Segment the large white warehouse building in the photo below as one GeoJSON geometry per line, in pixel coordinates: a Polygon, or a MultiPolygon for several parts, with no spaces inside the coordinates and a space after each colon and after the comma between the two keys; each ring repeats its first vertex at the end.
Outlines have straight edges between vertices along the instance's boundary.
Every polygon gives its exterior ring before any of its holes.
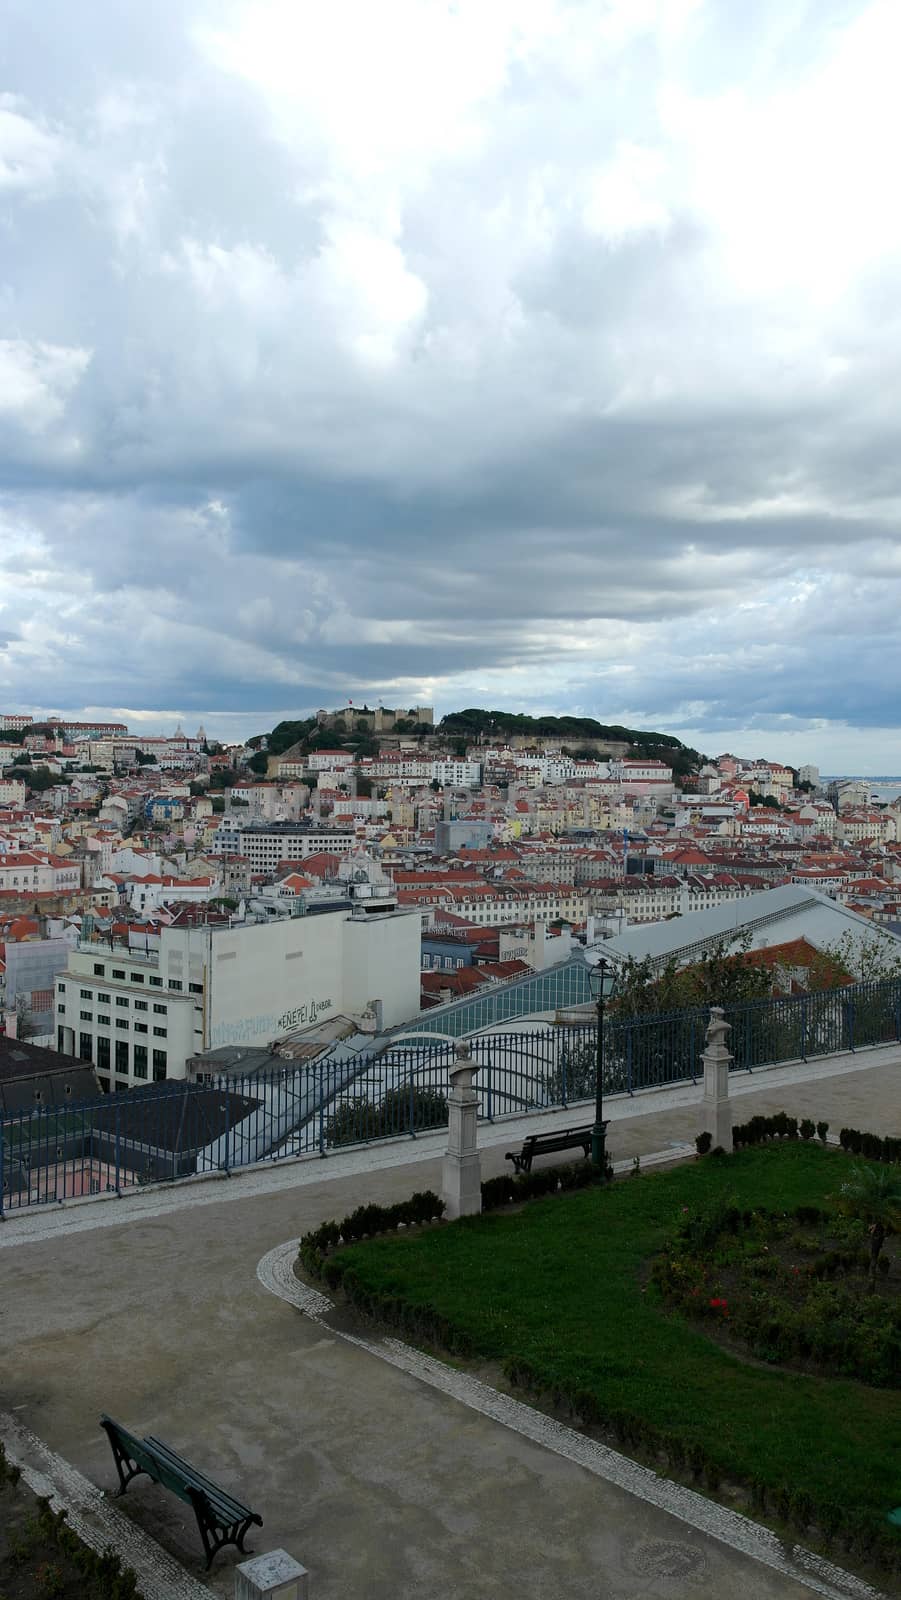
{"type": "Polygon", "coordinates": [[[93,1061],[104,1088],[130,1088],[142,1082],[184,1077],[186,1059],[202,1050],[230,1044],[267,1043],[337,1013],[357,1018],[377,1002],[382,1026],[392,1026],[414,1017],[419,1011],[420,919],[416,912],[355,913],[344,907],[312,915],[220,926],[205,925],[161,929],[158,951],[138,952],[131,948],[84,943],[72,952],[65,970],[56,979],[55,1016],[57,1046],[64,1053],[93,1061]]]}

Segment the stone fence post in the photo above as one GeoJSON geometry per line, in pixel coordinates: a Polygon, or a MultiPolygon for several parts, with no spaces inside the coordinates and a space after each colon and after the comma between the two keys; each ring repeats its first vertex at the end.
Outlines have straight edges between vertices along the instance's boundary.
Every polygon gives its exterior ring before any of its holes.
{"type": "Polygon", "coordinates": [[[309,1575],[306,1569],[283,1549],[277,1549],[239,1565],[235,1570],[235,1600],[309,1600],[309,1575]]]}
{"type": "Polygon", "coordinates": [[[448,1099],[449,1122],[447,1151],[444,1159],[442,1192],[448,1219],[454,1219],[464,1215],[477,1214],[481,1211],[481,1169],[477,1143],[477,1123],[478,1095],[472,1086],[472,1078],[478,1067],[470,1055],[468,1045],[460,1044],[455,1047],[456,1062],[450,1069],[451,1089],[448,1099]]]}
{"type": "Polygon", "coordinates": [[[728,1152],[733,1149],[731,1108],[729,1098],[729,1074],[733,1059],[726,1042],[732,1026],[726,1022],[723,1007],[715,1006],[710,1009],[710,1018],[705,1037],[705,1047],[701,1058],[704,1070],[703,1109],[703,1128],[711,1134],[713,1148],[719,1147],[728,1152]]]}

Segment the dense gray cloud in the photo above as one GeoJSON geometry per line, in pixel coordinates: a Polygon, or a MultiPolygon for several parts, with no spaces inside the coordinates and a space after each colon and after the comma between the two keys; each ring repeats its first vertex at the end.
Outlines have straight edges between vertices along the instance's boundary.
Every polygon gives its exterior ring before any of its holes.
{"type": "Polygon", "coordinates": [[[309,8],[286,0],[164,0],[152,9],[12,0],[0,71],[0,702],[51,709],[109,708],[151,722],[194,713],[225,733],[346,697],[568,711],[670,728],[712,751],[723,744],[873,771],[901,768],[899,601],[901,222],[891,200],[901,113],[893,80],[901,20],[889,0],[781,0],[747,9],[717,0],[399,0],[387,10],[356,0],[309,8]]]}

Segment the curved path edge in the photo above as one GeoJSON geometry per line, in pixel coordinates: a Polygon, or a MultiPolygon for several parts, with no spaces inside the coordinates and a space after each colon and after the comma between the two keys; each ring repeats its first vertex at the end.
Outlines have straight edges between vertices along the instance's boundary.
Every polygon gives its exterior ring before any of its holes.
{"type": "Polygon", "coordinates": [[[301,1282],[293,1272],[299,1241],[293,1239],[273,1248],[257,1264],[257,1278],[263,1287],[327,1329],[330,1335],[355,1346],[566,1459],[737,1552],[766,1565],[828,1600],[889,1600],[883,1592],[798,1544],[789,1545],[770,1529],[667,1478],[466,1373],[453,1368],[394,1338],[369,1339],[337,1329],[325,1320],[335,1306],[325,1295],[301,1282]]]}
{"type": "Polygon", "coordinates": [[[186,1571],[166,1550],[114,1506],[106,1494],[11,1415],[0,1413],[0,1436],[9,1462],[19,1467],[24,1483],[38,1496],[48,1498],[54,1511],[65,1510],[69,1527],[97,1554],[110,1547],[134,1571],[143,1600],[216,1600],[212,1591],[186,1571]]]}

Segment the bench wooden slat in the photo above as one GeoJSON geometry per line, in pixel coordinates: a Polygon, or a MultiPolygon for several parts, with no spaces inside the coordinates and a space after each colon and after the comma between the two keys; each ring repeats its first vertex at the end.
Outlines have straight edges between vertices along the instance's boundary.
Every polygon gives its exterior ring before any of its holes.
{"type": "Polygon", "coordinates": [[[594,1124],[579,1127],[526,1136],[520,1152],[507,1152],[505,1159],[512,1159],[516,1171],[530,1171],[533,1159],[538,1154],[551,1153],[581,1146],[587,1155],[591,1142],[594,1124]]]}
{"type": "Polygon", "coordinates": [[[185,1483],[202,1489],[212,1501],[216,1502],[233,1514],[233,1520],[251,1514],[249,1508],[178,1455],[154,1436],[148,1436],[143,1442],[148,1446],[152,1447],[155,1455],[176,1473],[182,1473],[185,1483]]]}

